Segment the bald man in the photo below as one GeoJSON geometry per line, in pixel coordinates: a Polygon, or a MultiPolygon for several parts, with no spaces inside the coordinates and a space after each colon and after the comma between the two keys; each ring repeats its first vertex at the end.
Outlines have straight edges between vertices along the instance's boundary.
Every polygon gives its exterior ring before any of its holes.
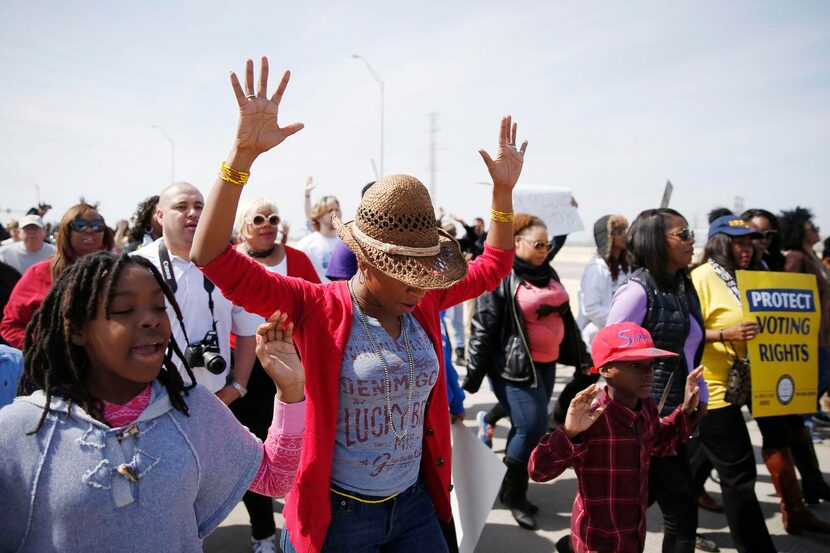
{"type": "MultiPolygon", "coordinates": [[[[175,339],[183,351],[187,345],[205,343],[209,332],[215,332],[221,356],[225,361],[226,367],[219,375],[205,369],[203,356],[198,356],[197,363],[192,363],[195,380],[215,393],[226,405],[245,395],[248,381],[255,358],[255,333],[260,319],[231,304],[203,275],[189,258],[194,234],[204,206],[204,199],[198,189],[185,181],[171,185],[160,193],[156,216],[162,227],[162,237],[134,253],[152,261],[173,290],[183,315],[187,340],[171,305],[166,306],[175,339]],[[236,334],[233,369],[231,374],[230,333],[236,334]],[[172,272],[165,268],[172,267],[172,272]]],[[[174,360],[186,382],[190,381],[175,355],[174,360]]]]}

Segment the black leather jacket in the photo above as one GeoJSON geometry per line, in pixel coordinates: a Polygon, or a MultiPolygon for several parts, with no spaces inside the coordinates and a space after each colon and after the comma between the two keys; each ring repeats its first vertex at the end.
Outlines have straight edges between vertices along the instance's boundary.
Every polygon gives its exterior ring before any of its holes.
{"type": "MultiPolygon", "coordinates": [[[[466,377],[462,386],[468,392],[477,392],[485,376],[521,386],[537,386],[537,375],[530,353],[530,349],[524,317],[515,299],[517,289],[523,280],[512,271],[496,289],[479,297],[476,302],[476,312],[473,318],[466,377]]],[[[577,325],[568,303],[557,309],[565,324],[565,332],[557,363],[583,368],[591,367],[591,359],[583,342],[577,325]]],[[[554,279],[560,283],[558,276],[554,271],[554,279]]]]}

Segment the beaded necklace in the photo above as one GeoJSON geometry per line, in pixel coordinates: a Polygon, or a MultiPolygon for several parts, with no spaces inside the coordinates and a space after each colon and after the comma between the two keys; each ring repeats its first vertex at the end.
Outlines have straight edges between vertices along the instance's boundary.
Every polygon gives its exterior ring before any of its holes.
{"type": "Polygon", "coordinates": [[[385,391],[388,420],[395,436],[401,441],[407,434],[410,427],[409,421],[411,417],[408,416],[412,406],[412,400],[414,389],[414,358],[404,317],[400,316],[401,330],[403,336],[409,364],[409,385],[407,391],[407,406],[403,413],[403,422],[402,434],[399,434],[394,422],[392,413],[391,384],[390,370],[369,328],[367,319],[358,303],[350,280],[349,290],[352,301],[367,338],[380,362],[384,372],[385,380],[385,391]]]}

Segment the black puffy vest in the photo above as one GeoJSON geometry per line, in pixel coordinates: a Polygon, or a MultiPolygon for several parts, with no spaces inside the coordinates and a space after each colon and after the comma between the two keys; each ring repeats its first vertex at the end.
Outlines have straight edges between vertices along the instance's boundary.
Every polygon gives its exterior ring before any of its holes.
{"type": "MultiPolygon", "coordinates": [[[[655,374],[652,395],[659,404],[668,385],[667,397],[661,416],[667,415],[683,402],[685,385],[688,368],[684,353],[684,345],[690,330],[689,310],[703,328],[697,297],[691,284],[685,276],[679,276],[679,287],[675,290],[667,290],[659,287],[648,270],[640,268],[635,271],[630,278],[645,289],[647,297],[647,312],[642,326],[650,332],[656,347],[679,354],[679,357],[655,359],[653,366],[655,374]]],[[[699,347],[695,361],[699,362],[703,347],[699,347]]]]}

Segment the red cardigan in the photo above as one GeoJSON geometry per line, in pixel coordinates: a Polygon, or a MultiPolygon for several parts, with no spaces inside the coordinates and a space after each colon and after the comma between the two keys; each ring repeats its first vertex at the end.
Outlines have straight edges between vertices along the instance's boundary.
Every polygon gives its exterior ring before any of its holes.
{"type": "MultiPolygon", "coordinates": [[[[330,477],[335,439],[341,363],[352,325],[352,304],[346,281],[318,284],[270,273],[255,262],[229,247],[223,254],[202,269],[230,301],[253,313],[268,317],[279,307],[295,324],[294,336],[307,373],[305,434],[296,484],[287,496],[283,513],[293,546],[301,553],[319,552],[322,548],[330,521],[330,477]]],[[[438,380],[432,390],[425,413],[421,475],[439,518],[448,523],[452,518],[450,503],[451,457],[449,415],[439,319],[439,311],[494,289],[509,272],[512,266],[513,250],[504,251],[487,246],[484,253],[471,263],[466,278],[450,289],[429,291],[416,307],[414,315],[432,342],[440,365],[438,380]]]]}
{"type": "Polygon", "coordinates": [[[0,325],[0,333],[9,345],[18,349],[23,349],[26,328],[33,317],[36,310],[40,307],[52,284],[51,262],[52,258],[33,264],[23,275],[14,288],[5,307],[0,325]]]}

